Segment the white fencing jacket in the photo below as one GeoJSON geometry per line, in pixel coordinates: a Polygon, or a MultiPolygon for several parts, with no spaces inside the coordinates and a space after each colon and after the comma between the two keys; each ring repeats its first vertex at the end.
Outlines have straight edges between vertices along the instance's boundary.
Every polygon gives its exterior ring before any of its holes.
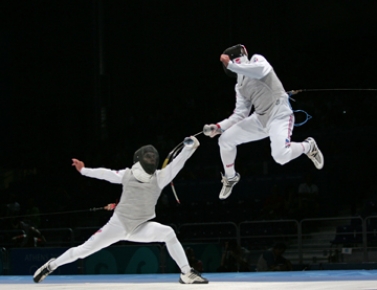
{"type": "Polygon", "coordinates": [[[163,188],[170,183],[183,167],[187,159],[195,152],[196,148],[189,148],[185,146],[172,162],[162,169],[155,172],[150,178],[149,182],[141,182],[134,176],[132,168],[126,168],[122,170],[112,170],[104,168],[87,168],[85,167],[81,169],[81,174],[85,176],[105,180],[114,183],[123,185],[123,191],[119,202],[114,211],[114,215],[118,216],[129,234],[139,225],[155,217],[155,207],[163,188]]]}
{"type": "Polygon", "coordinates": [[[267,123],[270,117],[270,113],[275,104],[279,104],[278,100],[282,97],[289,99],[281,82],[269,62],[260,54],[253,55],[248,63],[244,63],[238,64],[230,61],[227,68],[237,74],[237,84],[235,85],[236,99],[235,109],[231,116],[218,123],[223,130],[226,130],[243,119],[249,116],[252,108],[254,107],[254,112],[264,127],[267,123]]]}

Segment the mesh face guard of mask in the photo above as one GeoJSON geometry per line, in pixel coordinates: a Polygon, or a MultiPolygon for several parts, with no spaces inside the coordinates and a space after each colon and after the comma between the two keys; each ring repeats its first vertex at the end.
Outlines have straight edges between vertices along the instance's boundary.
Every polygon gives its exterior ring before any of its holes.
{"type": "Polygon", "coordinates": [[[159,162],[159,156],[158,152],[154,146],[150,145],[145,145],[137,150],[134,154],[134,158],[133,159],[134,163],[139,162],[143,168],[146,173],[150,174],[154,174],[158,166],[159,162]],[[155,161],[153,164],[148,162],[144,160],[145,154],[147,154],[150,153],[154,156],[155,161]]]}

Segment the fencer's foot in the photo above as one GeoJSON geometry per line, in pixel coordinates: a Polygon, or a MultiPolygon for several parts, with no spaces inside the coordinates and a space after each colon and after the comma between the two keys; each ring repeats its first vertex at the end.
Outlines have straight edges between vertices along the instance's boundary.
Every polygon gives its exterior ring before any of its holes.
{"type": "Polygon", "coordinates": [[[233,187],[237,184],[240,179],[240,176],[237,172],[236,175],[234,177],[230,178],[228,178],[222,174],[221,173],[222,177],[221,183],[222,181],[223,185],[219,197],[221,199],[225,199],[229,197],[232,192],[233,187]]]}
{"type": "Polygon", "coordinates": [[[201,276],[201,274],[197,271],[192,268],[191,271],[185,274],[181,273],[179,281],[182,284],[208,284],[209,281],[201,276]]]}
{"type": "Polygon", "coordinates": [[[33,279],[35,283],[38,283],[43,281],[49,274],[53,272],[54,271],[50,269],[49,265],[53,260],[54,262],[55,258],[53,258],[51,259],[38,269],[36,271],[34,274],[33,279]]]}
{"type": "Polygon", "coordinates": [[[307,155],[313,162],[316,168],[320,170],[321,169],[323,168],[324,164],[324,158],[322,153],[319,149],[317,145],[315,140],[312,138],[310,137],[306,139],[305,142],[308,142],[310,146],[310,149],[307,155]]]}

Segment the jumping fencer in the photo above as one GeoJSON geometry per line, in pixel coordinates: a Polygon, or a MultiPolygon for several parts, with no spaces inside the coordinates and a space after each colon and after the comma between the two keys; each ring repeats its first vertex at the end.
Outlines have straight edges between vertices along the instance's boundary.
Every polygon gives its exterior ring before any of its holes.
{"type": "Polygon", "coordinates": [[[236,99],[233,114],[227,118],[215,124],[205,124],[203,130],[204,134],[211,137],[221,134],[218,141],[224,172],[222,179],[223,186],[219,195],[219,199],[226,199],[231,194],[233,187],[240,181],[240,175],[236,170],[234,165],[237,153],[237,146],[241,144],[259,140],[269,137],[272,157],[277,163],[283,165],[303,154],[307,155],[313,162],[317,169],[322,169],[324,165],[324,158],[313,137],[308,137],[304,142],[291,142],[291,137],[295,120],[293,112],[289,102],[289,97],[270,63],[262,55],[254,54],[249,61],[247,50],[244,45],[239,44],[226,49],[220,57],[225,73],[230,76],[238,79],[235,87],[236,99]]]}

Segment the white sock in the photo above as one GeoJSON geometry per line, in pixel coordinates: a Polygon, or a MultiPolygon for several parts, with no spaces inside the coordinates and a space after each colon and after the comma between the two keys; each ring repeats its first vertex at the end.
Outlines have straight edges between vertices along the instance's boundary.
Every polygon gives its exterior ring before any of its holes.
{"type": "Polygon", "coordinates": [[[232,166],[232,167],[224,169],[225,169],[225,176],[229,179],[233,178],[236,174],[236,172],[234,168],[234,166],[232,166]]]}
{"type": "Polygon", "coordinates": [[[58,267],[55,261],[55,260],[51,262],[50,262],[48,266],[48,269],[51,271],[53,271],[58,267]]]}
{"type": "Polygon", "coordinates": [[[291,142],[290,147],[291,151],[290,160],[292,160],[296,158],[304,153],[305,153],[309,150],[306,148],[310,148],[310,147],[309,143],[305,142],[298,143],[296,142],[291,142]]]}
{"type": "Polygon", "coordinates": [[[221,152],[220,152],[223,165],[224,169],[224,173],[227,178],[231,178],[235,176],[236,174],[234,164],[237,152],[237,148],[230,150],[221,150],[221,152]]]}
{"type": "Polygon", "coordinates": [[[309,142],[308,142],[305,141],[301,143],[304,148],[304,153],[307,154],[310,150],[310,146],[309,142]]]}
{"type": "Polygon", "coordinates": [[[182,267],[181,270],[182,273],[185,274],[189,273],[191,271],[191,267],[186,265],[187,266],[182,267]]]}

